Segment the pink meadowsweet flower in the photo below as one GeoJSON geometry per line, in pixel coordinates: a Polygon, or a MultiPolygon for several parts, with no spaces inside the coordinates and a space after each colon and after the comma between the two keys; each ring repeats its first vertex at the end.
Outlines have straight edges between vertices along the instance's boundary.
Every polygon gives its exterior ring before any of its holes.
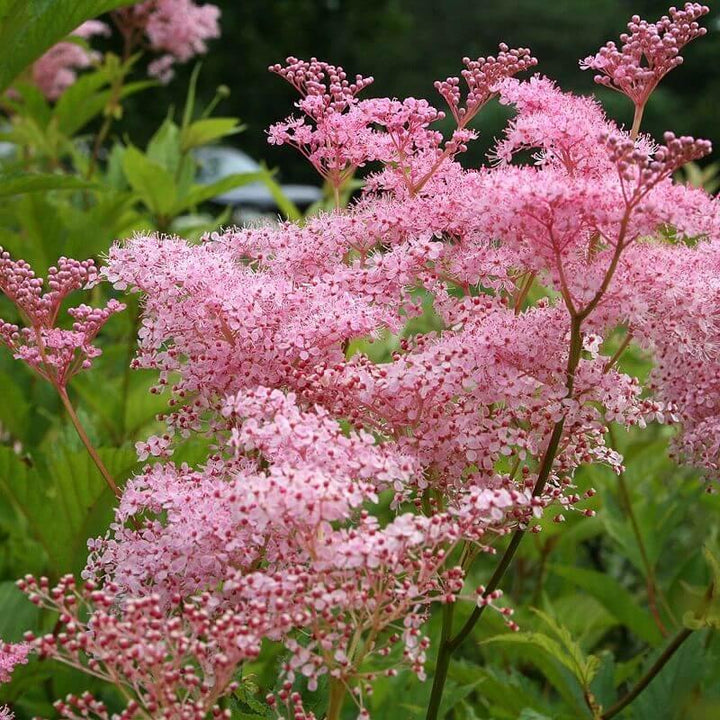
{"type": "Polygon", "coordinates": [[[445,100],[459,128],[465,127],[486,103],[492,97],[497,94],[499,84],[505,79],[529,69],[537,64],[537,59],[532,56],[530,50],[526,48],[511,49],[503,43],[499,47],[497,56],[480,57],[476,60],[462,58],[465,69],[460,72],[467,87],[467,95],[463,101],[459,77],[450,77],[443,81],[435,81],[435,88],[445,100]]]}
{"type": "Polygon", "coordinates": [[[173,64],[182,63],[207,52],[207,42],[220,36],[219,24],[220,10],[215,4],[198,4],[192,0],[146,0],[130,7],[113,11],[113,17],[121,32],[130,43],[145,41],[151,51],[161,55],[149,64],[149,74],[167,83],[174,75],[173,64]]]}
{"type": "Polygon", "coordinates": [[[49,270],[45,281],[36,277],[31,267],[23,260],[14,261],[7,252],[0,248],[0,290],[15,306],[25,327],[0,320],[0,341],[12,351],[15,358],[24,361],[40,375],[59,388],[64,388],[74,374],[91,366],[92,360],[102,352],[93,343],[97,335],[112,314],[122,311],[126,306],[112,299],[101,309],[82,305],[68,309],[68,314],[74,321],[70,330],[56,327],[61,304],[70,293],[80,289],[92,287],[98,280],[98,272],[92,260],[80,261],[62,257],[49,270]]]}
{"type": "Polygon", "coordinates": [[[720,404],[717,306],[720,206],[716,198],[673,182],[675,170],[709,151],[709,143],[667,134],[664,146],[624,131],[604,115],[597,102],[562,92],[545,77],[520,82],[508,76],[532,64],[528,52],[503,50],[500,58],[468,65],[469,101],[462,104],[457,82],[441,86],[459,125],[447,142],[432,127],[441,114],[423,100],[359,99],[356,95],[370,82],[326,63],[296,61],[272,68],[300,91],[302,116],[274,126],[270,142],[295,144],[336,188],[355,169],[373,161],[380,167],[351,207],[291,222],[212,233],[199,244],[159,236],[138,236],[111,248],[103,275],[118,288],[141,293],[143,311],[135,366],[159,373],[155,393],[167,392],[166,428],[137,446],[141,458],[157,458],[128,482],[108,534],[92,541],[84,578],[105,584],[117,617],[142,601],[164,629],[197,596],[208,614],[247,628],[247,643],[273,642],[283,646],[278,691],[267,700],[274,710],[310,718],[294,688],[299,681],[314,691],[326,678],[353,692],[361,717],[368,717],[364,696],[371,676],[400,661],[423,679],[429,641],[422,630],[433,605],[463,600],[497,611],[514,628],[498,589],[467,590],[465,570],[454,563],[461,545],[485,553],[507,533],[535,528],[538,516],[575,510],[592,516],[573,484],[579,467],[596,462],[622,472],[623,458],[609,443],[608,424],[642,427],[652,422],[682,422],[675,449],[679,459],[719,472],[720,404]],[[517,109],[487,168],[463,169],[454,157],[473,138],[465,123],[494,94],[517,109]],[[620,327],[654,359],[655,367],[647,384],[621,370],[604,348],[620,327]],[[165,458],[194,436],[209,444],[208,455],[194,467],[165,458]]]}
{"type": "Polygon", "coordinates": [[[6,704],[0,707],[0,720],[14,720],[15,716],[13,712],[9,708],[6,704]]]}
{"type": "Polygon", "coordinates": [[[596,70],[595,82],[627,95],[638,108],[644,107],[649,97],[665,75],[684,61],[680,53],[684,46],[693,40],[706,34],[707,30],[699,25],[698,20],[709,12],[709,7],[698,3],[686,2],[682,9],[670,8],[669,15],[664,16],[654,23],[643,20],[635,14],[628,24],[628,32],[620,36],[621,44],[620,48],[610,40],[596,55],[587,57],[579,63],[582,68],[596,70]]]}
{"type": "MultiPolygon", "coordinates": [[[[100,55],[78,42],[64,41],[55,45],[34,63],[32,67],[32,78],[34,83],[49,100],[57,100],[68,87],[74,83],[77,78],[77,71],[88,67],[98,60],[100,55]]],[[[110,28],[102,22],[91,20],[86,22],[74,31],[70,36],[82,40],[89,40],[95,36],[106,35],[110,34],[110,28]]]]}
{"type": "Polygon", "coordinates": [[[596,99],[562,92],[553,81],[541,76],[536,76],[524,82],[513,79],[504,80],[498,87],[501,104],[515,106],[518,115],[509,122],[504,136],[495,146],[491,158],[499,162],[509,163],[515,154],[521,151],[535,150],[538,164],[550,164],[564,168],[568,172],[603,173],[608,163],[608,158],[598,139],[604,127],[608,132],[615,128],[606,116],[596,99]]]}
{"type": "Polygon", "coordinates": [[[26,643],[13,644],[0,642],[0,683],[6,683],[10,681],[10,677],[14,668],[18,665],[26,664],[28,661],[28,656],[32,648],[26,643]]]}

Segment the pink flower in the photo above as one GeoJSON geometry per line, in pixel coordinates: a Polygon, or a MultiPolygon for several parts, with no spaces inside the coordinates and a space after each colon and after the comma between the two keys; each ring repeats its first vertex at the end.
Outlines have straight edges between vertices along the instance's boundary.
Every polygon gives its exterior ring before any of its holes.
{"type": "Polygon", "coordinates": [[[709,8],[699,3],[686,2],[682,9],[671,8],[668,15],[653,23],[647,22],[635,14],[628,24],[628,32],[622,35],[620,48],[613,42],[609,42],[594,56],[590,56],[580,62],[581,68],[596,70],[595,82],[618,91],[628,96],[636,106],[644,106],[651,94],[665,75],[683,62],[680,52],[687,43],[706,34],[706,28],[699,26],[698,20],[709,12],[709,8]]]}
{"type": "Polygon", "coordinates": [[[149,74],[167,83],[173,76],[172,66],[177,62],[183,63],[207,51],[207,41],[220,36],[219,20],[221,11],[217,6],[210,4],[198,4],[192,0],[147,0],[130,7],[114,11],[113,16],[123,35],[131,42],[139,42],[143,37],[152,51],[161,55],[149,64],[149,74]]]}
{"type": "Polygon", "coordinates": [[[80,305],[67,311],[73,322],[71,329],[56,327],[61,305],[67,296],[75,290],[92,287],[97,281],[97,270],[92,260],[82,261],[61,257],[56,266],[50,267],[46,281],[36,277],[31,267],[24,260],[13,261],[8,253],[0,247],[0,290],[15,306],[25,326],[21,327],[0,319],[0,342],[8,347],[16,358],[24,361],[40,375],[59,388],[65,387],[72,376],[91,366],[92,360],[102,352],[92,342],[112,314],[122,311],[126,306],[112,299],[101,309],[80,305]]]}
{"type": "Polygon", "coordinates": [[[0,683],[5,683],[10,681],[10,677],[14,668],[18,665],[26,664],[28,661],[28,656],[32,648],[27,643],[14,644],[4,643],[0,640],[0,683]]]}
{"type": "MultiPolygon", "coordinates": [[[[85,45],[78,42],[68,42],[64,41],[55,45],[34,63],[32,67],[32,77],[34,82],[43,94],[50,100],[57,100],[68,87],[74,83],[77,77],[77,71],[89,67],[99,59],[99,54],[91,50],[85,45]]],[[[72,33],[72,37],[84,40],[89,40],[95,36],[110,34],[109,26],[101,22],[92,20],[84,23],[72,33]]]]}

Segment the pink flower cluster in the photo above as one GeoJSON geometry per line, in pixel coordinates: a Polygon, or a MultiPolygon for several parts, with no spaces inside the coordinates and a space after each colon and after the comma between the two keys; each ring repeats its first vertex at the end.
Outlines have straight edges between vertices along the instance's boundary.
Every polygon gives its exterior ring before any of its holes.
{"type": "Polygon", "coordinates": [[[297,105],[305,117],[292,117],[269,128],[269,143],[278,145],[287,144],[299,150],[337,191],[358,169],[375,160],[392,169],[393,185],[402,183],[411,193],[417,191],[444,160],[466,150],[466,144],[476,136],[466,126],[482,107],[497,91],[501,81],[533,66],[537,62],[527,49],[511,50],[502,44],[498,55],[472,61],[466,58],[462,75],[468,87],[467,97],[462,108],[458,78],[450,78],[436,85],[458,123],[458,127],[444,146],[442,134],[428,127],[445,115],[426,101],[410,98],[403,100],[377,99],[359,100],[356,96],[374,80],[358,75],[351,83],[343,69],[315,59],[306,62],[290,56],[284,65],[274,64],[270,69],[288,81],[302,96],[297,105]]]}
{"type": "Polygon", "coordinates": [[[698,3],[686,2],[682,9],[670,8],[669,15],[664,16],[654,23],[643,20],[635,14],[628,24],[628,32],[620,35],[621,47],[610,41],[596,54],[581,61],[581,68],[594,70],[598,72],[594,79],[598,83],[627,95],[638,108],[644,106],[651,94],[665,75],[684,61],[680,53],[684,46],[693,40],[706,34],[707,29],[699,25],[698,20],[709,12],[709,7],[698,3]]]}
{"type": "Polygon", "coordinates": [[[28,663],[28,656],[31,649],[29,645],[25,643],[13,644],[0,641],[0,683],[5,683],[9,681],[14,668],[19,665],[28,663]]]}
{"type": "Polygon", "coordinates": [[[70,37],[77,41],[64,41],[55,45],[34,63],[32,67],[32,78],[34,83],[43,94],[50,100],[57,100],[67,88],[77,80],[77,71],[89,67],[99,60],[100,55],[81,42],[88,41],[94,36],[109,35],[110,29],[106,24],[95,20],[91,20],[86,22],[74,31],[70,37]]]}
{"type": "Polygon", "coordinates": [[[257,658],[262,627],[229,610],[217,612],[207,596],[184,602],[176,596],[172,613],[166,613],[156,597],[122,598],[112,584],[101,590],[88,583],[79,590],[71,576],[66,576],[52,589],[46,579],[35,580],[29,577],[18,583],[36,605],[59,612],[59,631],[36,638],[29,633],[26,640],[41,658],[49,656],[65,664],[85,670],[121,689],[126,698],[130,688],[135,696],[120,714],[110,714],[107,707],[88,693],[68,697],[54,705],[60,717],[70,720],[93,717],[103,720],[128,720],[139,717],[150,717],[162,720],[199,720],[229,718],[230,714],[218,707],[218,699],[236,689],[234,675],[239,663],[257,658]]]}
{"type": "Polygon", "coordinates": [[[221,12],[217,6],[210,4],[198,4],[192,0],[146,0],[130,7],[116,10],[113,15],[116,24],[128,43],[132,45],[146,43],[152,52],[161,55],[149,64],[149,73],[166,83],[174,76],[173,65],[178,62],[186,62],[197,55],[204,54],[207,50],[207,41],[220,36],[219,20],[221,12]]]}
{"type": "Polygon", "coordinates": [[[45,282],[36,276],[31,267],[23,260],[13,261],[8,252],[0,248],[0,290],[14,305],[25,327],[0,319],[0,343],[5,344],[13,353],[14,357],[25,362],[40,375],[58,388],[64,388],[74,374],[90,367],[92,362],[101,352],[93,343],[98,333],[111,315],[123,310],[126,306],[112,299],[101,309],[80,305],[66,311],[74,321],[70,330],[57,327],[58,316],[63,302],[70,293],[79,289],[92,287],[98,280],[98,272],[92,260],[80,261],[61,257],[55,266],[50,268],[45,282]]]}
{"type": "MultiPolygon", "coordinates": [[[[458,125],[447,143],[431,125],[442,113],[423,100],[356,99],[370,79],[349,80],[340,68],[312,59],[272,68],[300,91],[303,117],[272,128],[271,142],[295,144],[336,188],[357,168],[372,160],[382,165],[351,207],[304,221],[212,234],[196,245],[177,238],[138,236],[111,249],[104,274],[118,288],[143,293],[143,314],[135,366],[158,372],[157,392],[167,392],[166,431],[138,445],[140,458],[157,458],[128,482],[107,536],[91,541],[85,594],[66,579],[57,590],[25,581],[35,600],[60,608],[64,632],[31,641],[38,651],[137,688],[122,717],[131,718],[139,707],[152,717],[202,717],[231,686],[238,664],[255,656],[262,640],[283,644],[282,688],[267,700],[278,714],[310,719],[294,689],[301,681],[314,690],[323,677],[351,697],[363,719],[373,679],[404,662],[422,679],[428,640],[422,630],[432,604],[463,600],[495,607],[512,627],[511,610],[497,605],[501,591],[467,587],[466,573],[477,552],[494,552],[499,539],[550,510],[560,522],[568,509],[593,514],[573,485],[575,473],[585,463],[604,463],[619,472],[624,460],[608,443],[608,426],[680,421],[677,455],[716,474],[720,460],[720,349],[717,342],[720,256],[720,202],[672,180],[677,168],[710,152],[709,143],[667,133],[662,146],[622,129],[593,100],[564,93],[544,77],[516,80],[514,74],[535,64],[528,51],[502,48],[499,56],[466,63],[467,101],[453,78],[438,85],[458,125]],[[492,94],[518,111],[494,149],[490,167],[464,170],[454,157],[471,138],[464,124],[492,94]],[[619,328],[656,360],[648,386],[621,369],[622,355],[609,350],[619,328]],[[206,460],[193,467],[167,460],[177,446],[198,435],[210,444],[206,460]],[[385,342],[393,351],[381,363],[357,348],[359,339],[385,342]],[[176,690],[172,697],[159,687],[144,658],[152,658],[176,690]],[[416,332],[408,322],[425,313],[437,331],[416,332]]],[[[55,305],[25,265],[4,259],[3,287],[12,300],[43,318],[54,317],[55,305]]],[[[89,696],[62,704],[63,717],[107,716],[105,709],[89,696]]],[[[67,260],[55,290],[86,283],[94,269],[67,260]]]]}

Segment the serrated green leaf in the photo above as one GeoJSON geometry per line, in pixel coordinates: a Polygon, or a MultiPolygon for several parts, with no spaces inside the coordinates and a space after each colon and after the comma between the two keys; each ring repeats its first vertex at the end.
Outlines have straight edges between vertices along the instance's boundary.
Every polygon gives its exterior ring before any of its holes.
{"type": "Polygon", "coordinates": [[[134,0],[51,0],[3,0],[0,4],[0,45],[3,55],[3,61],[0,65],[0,94],[4,92],[18,75],[53,45],[60,41],[87,20],[121,6],[133,4],[134,0]]]}
{"type": "MultiPolygon", "coordinates": [[[[68,572],[78,572],[84,565],[87,554],[86,545],[87,539],[103,532],[112,516],[114,497],[87,453],[57,447],[43,455],[37,454],[34,465],[29,465],[9,448],[0,446],[0,497],[12,507],[18,519],[28,532],[43,548],[49,561],[49,570],[55,576],[68,572]]],[[[136,464],[135,451],[128,449],[99,449],[98,453],[116,480],[120,483],[136,464]]]]}
{"type": "Polygon", "coordinates": [[[594,597],[615,617],[635,634],[642,639],[652,645],[658,645],[662,640],[662,635],[649,614],[639,607],[630,593],[614,579],[606,574],[582,568],[552,565],[551,570],[556,574],[566,579],[587,592],[594,597]]]}

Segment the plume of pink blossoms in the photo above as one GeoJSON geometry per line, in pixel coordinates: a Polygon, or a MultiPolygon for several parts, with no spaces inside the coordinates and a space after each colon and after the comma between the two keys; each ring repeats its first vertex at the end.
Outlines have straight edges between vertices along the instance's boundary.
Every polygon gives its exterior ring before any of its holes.
{"type": "Polygon", "coordinates": [[[644,108],[650,96],[664,76],[683,62],[680,52],[684,46],[693,40],[706,34],[707,29],[699,25],[698,20],[709,12],[709,7],[698,3],[686,2],[681,10],[671,6],[669,13],[654,23],[646,21],[635,14],[628,24],[628,32],[620,35],[621,47],[610,41],[595,55],[585,58],[580,64],[583,69],[591,69],[597,71],[594,79],[597,83],[618,91],[628,96],[636,107],[636,123],[634,127],[636,132],[644,108]]]}
{"type": "Polygon", "coordinates": [[[160,56],[149,64],[149,74],[167,83],[174,75],[173,67],[175,63],[183,63],[207,51],[207,42],[220,36],[219,18],[221,10],[214,4],[198,4],[192,0],[147,0],[126,8],[117,9],[113,13],[114,21],[130,47],[146,44],[149,49],[160,56]]]}
{"type": "Polygon", "coordinates": [[[98,272],[92,260],[79,261],[62,257],[49,270],[45,281],[37,277],[31,267],[22,260],[13,261],[8,252],[0,248],[0,290],[15,306],[25,326],[23,327],[0,319],[0,341],[12,351],[15,358],[23,361],[40,375],[59,389],[64,388],[76,373],[91,366],[92,360],[102,352],[93,343],[98,333],[111,315],[123,310],[125,306],[115,300],[110,300],[105,308],[99,309],[82,304],[67,311],[73,321],[71,329],[63,329],[56,326],[62,303],[69,294],[79,289],[92,287],[98,281],[98,272]]]}
{"type": "MultiPolygon", "coordinates": [[[[55,45],[51,48],[33,64],[31,71],[33,82],[49,100],[57,100],[67,88],[77,80],[77,71],[89,67],[99,59],[99,54],[78,42],[64,41],[55,45]]],[[[79,40],[87,41],[96,36],[109,35],[110,29],[106,24],[96,20],[91,20],[84,23],[73,32],[70,36],[79,40]]]]}
{"type": "Polygon", "coordinates": [[[373,81],[358,75],[351,83],[343,69],[315,59],[308,62],[289,57],[284,65],[274,64],[269,69],[287,80],[302,96],[297,106],[306,117],[292,117],[269,128],[269,143],[279,145],[288,144],[299,150],[336,191],[360,168],[373,161],[379,161],[393,168],[391,186],[399,183],[413,194],[444,160],[466,150],[466,144],[476,135],[465,127],[488,100],[496,93],[499,82],[533,66],[536,62],[527,49],[511,50],[502,44],[498,55],[472,61],[465,58],[466,69],[462,73],[469,90],[464,106],[460,107],[459,79],[451,78],[435,85],[448,104],[457,122],[457,128],[441,150],[443,136],[429,126],[445,116],[424,100],[409,98],[402,101],[383,99],[358,100],[357,95],[373,81]]]}
{"type": "MultiPolygon", "coordinates": [[[[585,463],[605,463],[618,472],[624,459],[608,443],[608,423],[632,426],[680,420],[677,455],[716,474],[720,464],[717,326],[718,265],[720,208],[717,198],[672,182],[677,168],[710,152],[709,143],[667,133],[662,146],[622,130],[591,100],[571,96],[541,76],[522,82],[508,76],[530,66],[530,52],[501,50],[501,57],[468,65],[469,100],[461,102],[458,81],[440,85],[460,125],[493,94],[518,110],[485,168],[464,170],[454,158],[467,135],[443,140],[431,126],[439,114],[421,100],[356,99],[368,80],[349,81],[341,69],[315,60],[274,68],[301,91],[304,119],[271,131],[279,141],[296,144],[331,183],[372,158],[384,165],[352,207],[295,224],[230,230],[193,245],[179,239],[139,236],[110,249],[105,275],[116,287],[143,293],[143,315],[136,366],[158,372],[156,391],[168,394],[167,430],[138,447],[141,458],[165,456],[195,434],[210,440],[211,452],[197,467],[157,460],[129,481],[107,536],[93,541],[85,578],[105,584],[82,627],[68,610],[71,633],[33,642],[41,651],[77,665],[133,661],[116,672],[138,679],[141,698],[156,697],[145,666],[147,630],[111,656],[94,644],[106,622],[113,632],[125,621],[162,633],[173,622],[178,642],[193,630],[183,617],[190,597],[201,597],[204,643],[224,649],[224,628],[245,628],[236,666],[264,640],[283,644],[280,690],[267,700],[278,713],[310,719],[294,689],[301,682],[313,689],[326,676],[338,699],[347,689],[362,718],[373,679],[404,662],[422,679],[429,640],[422,629],[433,604],[468,599],[480,610],[491,605],[513,626],[496,587],[467,587],[466,571],[474,554],[491,551],[504,535],[533,528],[535,517],[577,509],[590,515],[574,485],[574,473],[585,463]],[[656,368],[647,386],[620,369],[604,343],[619,329],[654,357],[656,368]],[[394,351],[382,363],[353,348],[358,337],[372,340],[395,335],[394,351]],[[411,333],[407,321],[423,311],[418,295],[431,299],[435,332],[411,333]],[[532,285],[548,292],[529,303],[532,285]],[[523,150],[536,156],[522,163],[523,150]]],[[[63,711],[69,717],[106,712],[86,699],[63,711]]],[[[206,645],[190,644],[193,679],[201,673],[206,645]]],[[[182,697],[188,692],[183,674],[171,675],[182,697]]],[[[161,647],[163,669],[177,650],[161,647]]],[[[69,595],[62,587],[52,602],[69,595]]]]}

